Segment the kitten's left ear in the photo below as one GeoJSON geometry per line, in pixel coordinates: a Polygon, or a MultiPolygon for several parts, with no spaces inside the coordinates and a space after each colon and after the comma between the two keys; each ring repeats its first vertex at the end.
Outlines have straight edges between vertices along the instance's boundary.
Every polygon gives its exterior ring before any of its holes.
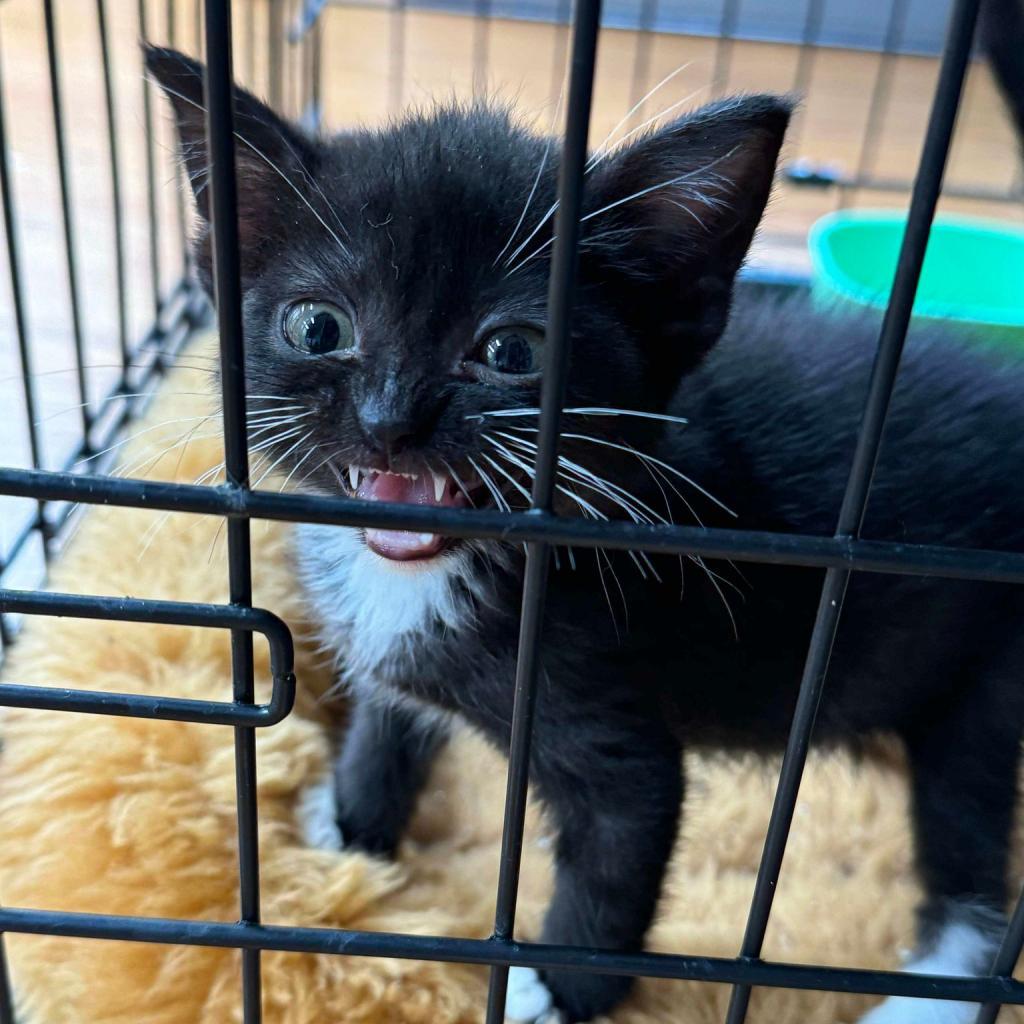
{"type": "MultiPolygon", "coordinates": [[[[251,94],[236,86],[234,111],[236,139],[235,154],[238,179],[238,215],[243,267],[252,270],[262,251],[273,243],[277,230],[284,227],[287,211],[293,207],[288,182],[303,181],[315,159],[310,141],[251,94]]],[[[147,44],[143,47],[147,70],[168,96],[173,108],[180,144],[181,157],[204,225],[209,222],[208,163],[205,138],[203,66],[180,52],[147,44]]],[[[206,231],[196,244],[201,270],[208,257],[206,231]]]]}
{"type": "Polygon", "coordinates": [[[725,325],[733,280],[745,257],[771,190],[775,167],[793,104],[783,97],[760,95],[735,98],[709,105],[600,160],[591,172],[582,227],[581,266],[595,278],[617,280],[641,292],[658,334],[684,335],[696,358],[717,339],[725,325]]]}

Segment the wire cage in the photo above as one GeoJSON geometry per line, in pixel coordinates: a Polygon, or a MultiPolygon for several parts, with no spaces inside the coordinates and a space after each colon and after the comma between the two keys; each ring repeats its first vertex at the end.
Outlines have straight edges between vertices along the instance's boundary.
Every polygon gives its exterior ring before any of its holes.
{"type": "MultiPolygon", "coordinates": [[[[810,211],[855,200],[865,189],[910,202],[909,216],[838,524],[832,537],[566,519],[552,513],[562,400],[567,371],[579,210],[589,139],[600,138],[625,108],[641,123],[658,114],[651,89],[674,61],[679,31],[705,54],[702,89],[713,95],[737,84],[748,57],[767,45],[737,0],[674,5],[645,0],[636,9],[609,2],[603,29],[601,0],[528,4],[502,0],[346,4],[266,0],[74,5],[44,1],[0,5],[0,33],[25,30],[17,19],[36,19],[44,45],[40,54],[0,47],[0,170],[10,303],[2,318],[7,443],[0,475],[0,518],[7,528],[0,556],[2,644],[12,643],[23,615],[68,616],[230,630],[232,641],[232,700],[177,700],[22,685],[0,684],[0,706],[228,725],[235,729],[240,920],[216,923],[0,907],[0,1024],[14,1024],[17,980],[9,978],[3,955],[3,932],[240,949],[244,1021],[261,1020],[261,950],[439,960],[490,965],[487,1024],[502,1021],[509,965],[692,980],[734,986],[726,1024],[742,1024],[754,985],[979,1002],[978,1024],[995,1021],[1002,1004],[1024,1004],[1024,985],[1010,976],[1024,945],[1024,900],[1018,902],[988,977],[950,977],[768,962],[760,955],[845,591],[853,571],[1024,583],[1024,554],[861,540],[861,525],[933,216],[952,160],[944,201],[995,205],[1009,217],[1023,191],[1012,162],[1003,160],[993,177],[973,177],[951,155],[953,128],[969,68],[979,0],[951,0],[944,32],[914,30],[914,4],[895,0],[866,40],[829,21],[822,0],[809,0],[789,22],[787,84],[809,95],[789,164],[790,194],[808,195],[790,232],[799,235],[810,211]],[[502,48],[515,36],[513,15],[543,26],[551,52],[546,74],[530,76],[542,111],[561,88],[563,66],[569,64],[555,241],[549,287],[548,359],[543,384],[532,509],[525,514],[401,506],[261,491],[250,484],[241,319],[232,100],[233,75],[266,94],[275,106],[314,127],[342,122],[356,106],[369,119],[407,103],[411,88],[429,89],[432,55],[411,45],[414,22],[445,17],[464,54],[462,87],[479,96],[504,76],[502,48]],[[513,938],[546,582],[552,545],[567,544],[819,567],[826,572],[741,949],[734,958],[623,952],[521,942],[513,938]],[[257,833],[255,729],[271,727],[290,713],[296,687],[291,635],[272,611],[252,607],[249,531],[252,519],[381,527],[523,541],[528,549],[494,932],[488,940],[261,925],[257,833]],[[162,187],[175,178],[171,144],[132,46],[141,34],[206,53],[207,129],[227,481],[221,486],[170,484],[108,474],[122,429],[143,409],[163,373],[210,313],[188,274],[188,214],[179,190],[162,187]],[[79,506],[103,504],[220,516],[227,522],[230,604],[216,605],[55,594],[35,589],[46,560],[55,557],[79,506]],[[838,163],[815,136],[815,85],[839,58],[864,72],[862,125],[838,163]],[[20,104],[12,101],[11,61],[49,105],[52,132],[38,136],[22,167],[10,154],[20,104]],[[77,107],[83,73],[97,97],[85,156],[69,142],[69,65],[74,61],[77,107]],[[886,123],[899,117],[916,125],[907,145],[921,150],[913,183],[886,168],[886,123]],[[253,633],[270,643],[274,689],[268,704],[254,702],[253,633]],[[29,308],[40,263],[54,274],[66,301],[46,317],[29,308]],[[41,255],[32,236],[34,207],[47,201],[57,210],[58,244],[41,255]],[[908,67],[926,83],[929,100],[907,113],[894,98],[908,67]],[[71,360],[60,386],[39,397],[55,352],[71,360]],[[47,166],[55,172],[24,202],[26,174],[47,166]],[[86,23],[72,54],[61,30],[64,19],[86,23]],[[361,60],[325,60],[371,39],[361,60]],[[613,78],[597,76],[599,35],[613,78]],[[493,37],[501,18],[503,47],[493,37]]],[[[966,103],[985,108],[992,85],[975,66],[966,103]]],[[[770,271],[793,267],[776,253],[754,264],[770,271]]]]}

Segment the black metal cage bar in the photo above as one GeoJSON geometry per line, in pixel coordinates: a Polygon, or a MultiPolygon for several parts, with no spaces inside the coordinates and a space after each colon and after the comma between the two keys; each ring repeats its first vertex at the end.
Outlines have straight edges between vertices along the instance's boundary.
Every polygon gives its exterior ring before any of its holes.
{"type": "MultiPolygon", "coordinates": [[[[883,323],[852,464],[837,523],[836,537],[858,537],[861,531],[871,485],[925,255],[931,224],[936,210],[979,7],[979,0],[957,0],[952,12],[947,41],[891,295],[883,323]]],[[[830,568],[826,573],[758,873],[740,955],[746,959],[760,956],[816,717],[851,570],[830,568]]],[[[740,986],[733,990],[726,1024],[744,1024],[750,997],[750,987],[740,986]]]]}
{"type": "MultiPolygon", "coordinates": [[[[243,1020],[255,1024],[261,1020],[260,953],[264,950],[425,959],[491,966],[487,1024],[501,1022],[510,965],[693,980],[734,985],[726,1024],[743,1024],[754,985],[977,1001],[979,1024],[992,1024],[1001,1004],[1024,1004],[1024,985],[1010,976],[1024,942],[1024,896],[1018,903],[989,977],[970,978],[770,963],[759,958],[846,586],[854,570],[1024,583],[1024,554],[866,541],[859,534],[954,127],[980,0],[955,0],[892,296],[885,316],[859,436],[834,537],[820,537],[569,519],[553,514],[552,502],[569,347],[578,233],[601,6],[600,0],[577,0],[572,17],[571,63],[548,305],[548,338],[532,508],[523,514],[413,507],[257,491],[249,479],[234,147],[230,0],[205,0],[202,33],[208,54],[205,91],[227,482],[221,486],[184,485],[44,469],[37,433],[31,432],[31,469],[0,468],[0,495],[34,499],[39,515],[27,528],[48,538],[58,523],[46,521],[49,505],[103,504],[221,516],[227,521],[230,604],[223,606],[0,590],[0,614],[55,615],[229,629],[232,643],[232,701],[188,701],[47,687],[0,684],[0,705],[230,725],[235,730],[240,920],[232,924],[0,908],[0,940],[4,932],[235,948],[242,953],[243,1020]],[[535,689],[543,661],[542,624],[551,546],[559,544],[679,553],[825,568],[825,578],[742,946],[733,959],[602,950],[517,942],[514,933],[535,689]],[[254,729],[273,726],[291,711],[295,685],[291,637],[280,619],[252,606],[250,521],[255,518],[421,530],[468,537],[498,537],[527,542],[527,556],[494,933],[488,940],[261,925],[254,729]],[[268,704],[254,702],[253,632],[261,632],[270,644],[273,690],[268,704]]],[[[133,351],[127,338],[119,166],[104,0],[97,0],[115,202],[120,345],[124,374],[117,390],[125,405],[102,441],[94,437],[77,310],[75,256],[61,125],[60,85],[52,0],[43,0],[63,202],[63,215],[83,422],[82,454],[100,452],[131,415],[130,370],[141,393],[199,316],[194,291],[181,284],[165,298],[160,295],[159,231],[149,86],[145,87],[150,262],[157,316],[152,330],[133,351]]],[[[0,77],[0,182],[26,405],[35,423],[30,347],[21,307],[20,263],[4,136],[3,82],[0,77]]],[[[269,93],[280,103],[285,96],[284,3],[267,0],[269,93]]],[[[397,0],[392,22],[392,102],[401,101],[405,49],[403,0],[397,0]]],[[[725,0],[714,81],[720,87],[727,81],[738,3],[725,0]]],[[[292,39],[318,54],[320,3],[307,4],[292,39]]],[[[0,1024],[14,1022],[12,986],[0,941],[0,1024]]],[[[299,92],[299,106],[318,115],[321,83],[317,66],[299,92]]],[[[638,50],[633,87],[636,101],[647,81],[650,51],[638,50]]],[[[804,31],[805,48],[814,43],[822,5],[811,2],[804,31]]],[[[486,23],[475,38],[477,55],[487,53],[486,23]]],[[[806,77],[810,51],[801,53],[796,75],[806,77]]],[[[642,16],[653,25],[658,5],[650,0],[642,16]]],[[[252,7],[245,27],[251,48],[255,39],[252,7]]],[[[139,22],[146,26],[146,0],[139,0],[139,22]]]]}
{"type": "Polygon", "coordinates": [[[75,233],[64,126],[65,119],[60,72],[60,63],[56,35],[57,31],[52,0],[44,0],[43,7],[45,20],[50,96],[56,146],[57,165],[59,174],[61,211],[71,325],[74,348],[79,405],[83,436],[87,451],[93,417],[90,407],[85,365],[86,356],[84,343],[75,233]]]}
{"type": "MultiPolygon", "coordinates": [[[[161,292],[160,228],[159,222],[156,171],[156,161],[153,107],[153,86],[148,77],[143,76],[141,84],[142,92],[142,104],[146,142],[145,152],[146,170],[146,196],[149,225],[149,269],[152,285],[152,297],[154,312],[154,321],[158,329],[163,302],[161,292]]],[[[148,5],[146,0],[137,0],[137,12],[140,38],[145,39],[149,37],[148,16],[148,5]]]]}
{"type": "Polygon", "coordinates": [[[254,631],[263,635],[269,644],[273,690],[267,705],[257,705],[250,701],[219,702],[187,700],[5,684],[0,684],[0,706],[76,711],[86,713],[264,728],[283,720],[293,707],[295,690],[293,645],[290,633],[284,623],[271,613],[245,605],[224,606],[36,592],[0,590],[0,612],[114,621],[229,629],[250,637],[254,631]]]}
{"type": "Polygon", "coordinates": [[[105,0],[97,0],[96,6],[97,22],[103,69],[104,92],[113,213],[118,330],[118,342],[123,374],[127,374],[130,362],[126,300],[126,266],[123,209],[118,136],[116,121],[116,108],[105,0]]]}
{"type": "MultiPolygon", "coordinates": [[[[38,427],[38,409],[35,396],[33,365],[23,295],[23,279],[21,257],[14,211],[14,201],[8,154],[3,69],[0,61],[0,192],[15,332],[17,339],[22,398],[26,415],[31,465],[35,469],[41,469],[43,456],[38,427]]],[[[45,501],[38,499],[36,513],[28,528],[37,531],[41,537],[44,560],[49,558],[51,534],[47,520],[45,501]]],[[[5,647],[12,641],[11,632],[6,618],[0,614],[0,645],[5,647]]],[[[17,553],[15,544],[5,556],[12,561],[17,553]]],[[[0,551],[0,576],[4,570],[5,553],[0,551]]]]}
{"type": "MultiPolygon", "coordinates": [[[[207,53],[221,58],[207,60],[205,76],[206,134],[210,171],[210,200],[213,235],[214,277],[220,345],[226,479],[230,487],[246,491],[249,485],[248,438],[245,389],[237,203],[230,1],[205,3],[205,33],[207,53]]],[[[235,728],[235,766],[238,825],[240,914],[243,924],[259,924],[260,909],[255,735],[251,727],[240,725],[235,728]]],[[[250,525],[248,519],[234,518],[227,521],[229,588],[232,606],[251,607],[252,599],[250,525]]],[[[248,631],[232,630],[232,675],[235,702],[250,704],[254,701],[253,639],[248,631]]],[[[243,1015],[246,1021],[261,1021],[260,950],[248,949],[242,951],[243,1015]]]]}
{"type": "MultiPolygon", "coordinates": [[[[556,484],[559,434],[570,355],[570,331],[577,263],[577,252],[597,44],[602,0],[578,0],[574,19],[566,125],[560,170],[548,299],[548,324],[531,513],[550,513],[556,484]]],[[[505,809],[500,859],[494,934],[496,940],[510,940],[513,934],[527,798],[531,734],[538,677],[542,669],[542,631],[545,592],[550,564],[550,548],[542,540],[528,542],[523,591],[505,809]]],[[[492,970],[486,1017],[487,1024],[499,1024],[503,1020],[508,970],[502,965],[492,970]]]]}
{"type": "Polygon", "coordinates": [[[368,503],[346,498],[311,497],[256,490],[243,492],[229,488],[19,469],[0,469],[0,493],[48,500],[296,522],[304,522],[432,532],[467,538],[495,538],[641,551],[825,568],[840,567],[873,572],[1024,584],[1024,554],[1013,552],[716,528],[569,519],[535,509],[530,515],[483,510],[468,513],[453,509],[368,503]]]}

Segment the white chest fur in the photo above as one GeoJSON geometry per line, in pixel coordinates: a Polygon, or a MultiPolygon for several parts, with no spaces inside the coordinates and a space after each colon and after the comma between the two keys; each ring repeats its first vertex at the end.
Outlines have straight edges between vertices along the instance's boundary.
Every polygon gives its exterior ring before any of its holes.
{"type": "Polygon", "coordinates": [[[360,530],[354,528],[304,524],[296,531],[299,565],[308,601],[313,612],[323,644],[335,656],[343,683],[362,693],[369,687],[377,696],[395,675],[409,669],[414,652],[423,650],[423,644],[440,642],[472,626],[479,602],[487,599],[486,580],[482,579],[469,549],[463,544],[428,561],[395,562],[384,559],[366,547],[360,530]]]}

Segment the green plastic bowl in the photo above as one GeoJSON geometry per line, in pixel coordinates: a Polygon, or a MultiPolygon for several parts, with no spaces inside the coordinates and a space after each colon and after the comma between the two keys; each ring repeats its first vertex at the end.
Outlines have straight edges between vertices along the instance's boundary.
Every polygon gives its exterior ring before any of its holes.
{"type": "MultiPolygon", "coordinates": [[[[990,334],[1011,335],[1015,341],[1024,342],[1024,228],[979,218],[939,215],[933,225],[913,312],[918,317],[976,325],[990,334]]],[[[907,217],[902,212],[853,210],[829,214],[817,221],[810,231],[809,244],[813,270],[812,294],[824,304],[844,300],[881,310],[886,308],[907,217]]]]}

